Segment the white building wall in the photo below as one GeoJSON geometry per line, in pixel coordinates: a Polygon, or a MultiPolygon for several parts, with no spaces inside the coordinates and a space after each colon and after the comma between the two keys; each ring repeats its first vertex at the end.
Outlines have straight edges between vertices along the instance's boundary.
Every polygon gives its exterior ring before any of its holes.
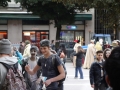
{"type": "Polygon", "coordinates": [[[86,10],[85,13],[86,14],[92,14],[92,20],[85,21],[85,43],[86,45],[90,43],[90,39],[92,39],[88,37],[90,37],[89,32],[93,33],[94,35],[95,27],[95,18],[94,14],[95,16],[94,7],[93,9],[89,9],[91,10],[87,12],[86,10]]]}
{"type": "Polygon", "coordinates": [[[22,20],[8,20],[8,39],[13,43],[19,42],[22,41],[22,20]]]}
{"type": "Polygon", "coordinates": [[[49,36],[50,42],[52,40],[56,40],[56,34],[57,28],[55,28],[54,20],[50,20],[49,31],[49,36]]]}

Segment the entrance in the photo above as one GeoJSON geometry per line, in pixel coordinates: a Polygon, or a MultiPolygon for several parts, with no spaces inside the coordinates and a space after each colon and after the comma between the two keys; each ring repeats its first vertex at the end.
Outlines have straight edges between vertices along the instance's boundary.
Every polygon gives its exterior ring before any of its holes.
{"type": "Polygon", "coordinates": [[[74,36],[75,40],[80,40],[81,45],[84,45],[85,44],[84,39],[84,32],[82,31],[75,31],[75,38],[74,36]]]}

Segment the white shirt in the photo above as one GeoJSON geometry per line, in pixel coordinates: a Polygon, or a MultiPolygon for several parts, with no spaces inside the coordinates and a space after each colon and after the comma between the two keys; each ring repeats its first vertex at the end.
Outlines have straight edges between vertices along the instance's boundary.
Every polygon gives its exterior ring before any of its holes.
{"type": "MultiPolygon", "coordinates": [[[[34,69],[34,68],[37,64],[37,60],[31,61],[33,60],[28,60],[28,64],[30,67],[30,69],[34,69]]],[[[36,72],[34,75],[32,75],[28,74],[29,78],[30,78],[31,82],[36,81],[38,79],[37,74],[36,72]]]]}

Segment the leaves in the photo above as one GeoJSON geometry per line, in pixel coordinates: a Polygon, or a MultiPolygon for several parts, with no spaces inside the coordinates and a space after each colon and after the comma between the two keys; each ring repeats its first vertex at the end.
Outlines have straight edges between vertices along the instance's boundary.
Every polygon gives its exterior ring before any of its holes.
{"type": "Polygon", "coordinates": [[[11,0],[0,0],[0,6],[6,7],[8,4],[8,2],[11,2],[11,0]]]}

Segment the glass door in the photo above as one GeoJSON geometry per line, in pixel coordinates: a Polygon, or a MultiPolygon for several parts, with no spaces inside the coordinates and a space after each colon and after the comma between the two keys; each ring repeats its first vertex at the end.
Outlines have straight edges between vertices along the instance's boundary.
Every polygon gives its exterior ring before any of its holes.
{"type": "Polygon", "coordinates": [[[75,31],[75,40],[80,40],[82,46],[83,44],[84,46],[85,41],[83,40],[85,40],[84,35],[84,31],[75,31]]]}

